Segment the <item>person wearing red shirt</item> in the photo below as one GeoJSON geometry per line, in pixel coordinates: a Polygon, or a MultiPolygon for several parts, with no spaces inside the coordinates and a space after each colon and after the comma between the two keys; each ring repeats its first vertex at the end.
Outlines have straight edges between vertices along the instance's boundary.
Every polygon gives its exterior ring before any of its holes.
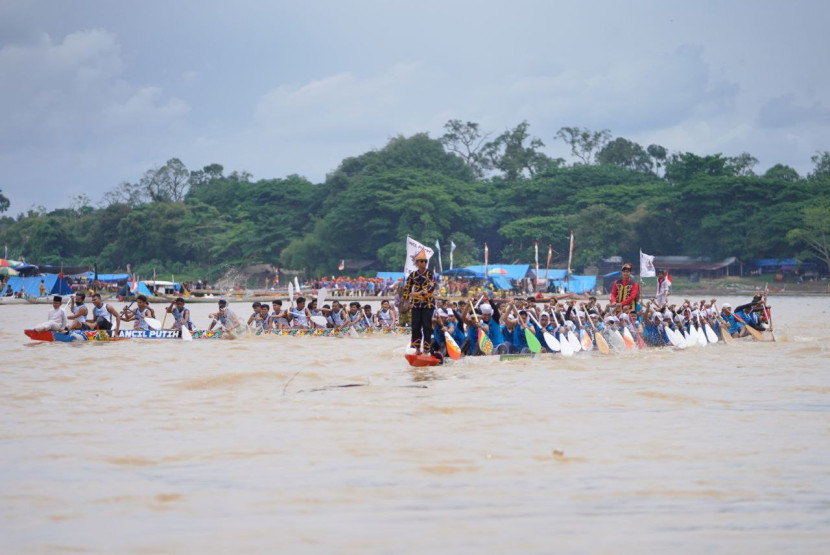
{"type": "Polygon", "coordinates": [[[611,303],[615,304],[619,304],[624,307],[628,306],[632,311],[636,311],[637,307],[637,303],[639,296],[639,288],[638,283],[631,278],[631,273],[632,267],[630,263],[625,263],[621,269],[621,279],[615,281],[612,288],[610,299],[611,303]]]}

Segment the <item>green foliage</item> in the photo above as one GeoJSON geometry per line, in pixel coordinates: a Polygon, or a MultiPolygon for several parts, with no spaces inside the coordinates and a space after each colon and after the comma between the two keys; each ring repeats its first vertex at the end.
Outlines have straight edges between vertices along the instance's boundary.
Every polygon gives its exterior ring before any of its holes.
{"type": "MultiPolygon", "coordinates": [[[[533,242],[538,241],[542,259],[552,244],[556,265],[567,262],[569,231],[575,232],[574,270],[616,254],[635,261],[639,249],[658,255],[681,254],[740,259],[792,257],[794,247],[829,264],[826,238],[830,233],[830,152],[821,152],[812,157],[816,168],[804,179],[790,167],[776,164],[759,177],[753,173],[757,160],[746,152],[733,157],[674,153],[654,143],[645,148],[629,140],[576,127],[560,129],[556,137],[565,140],[581,163],[568,166],[541,153],[542,141],[531,136],[526,121],[492,139],[475,123],[450,120],[440,141],[424,133],[391,139],[385,147],[345,159],[320,185],[299,176],[253,181],[249,173],[236,170],[225,176],[225,167],[215,163],[190,172],[177,157],[145,173],[137,183],[123,183],[105,196],[103,207],[94,208],[85,194],[73,198],[71,207],[50,211],[36,206],[16,218],[0,217],[0,243],[9,245],[9,256],[40,263],[75,265],[94,262],[109,270],[124,269],[128,263],[146,275],[155,267],[160,274],[216,272],[229,266],[264,262],[317,275],[333,273],[341,259],[355,259],[387,269],[401,269],[407,234],[427,244],[442,243],[444,267],[449,267],[449,242],[455,241],[454,266],[483,263],[483,243],[489,244],[491,262],[533,261],[533,242]]],[[[8,209],[9,202],[0,192],[0,213],[8,209]]]]}

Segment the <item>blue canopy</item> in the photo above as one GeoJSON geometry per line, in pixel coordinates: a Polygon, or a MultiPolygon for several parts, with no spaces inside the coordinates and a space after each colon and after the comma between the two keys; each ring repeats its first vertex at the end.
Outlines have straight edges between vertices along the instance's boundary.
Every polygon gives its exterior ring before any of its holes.
{"type": "MultiPolygon", "coordinates": [[[[104,273],[98,275],[98,281],[108,283],[116,283],[120,281],[126,281],[130,278],[129,274],[102,274],[104,273]]],[[[93,271],[88,271],[81,274],[78,274],[72,277],[84,278],[89,279],[94,279],[95,275],[93,271]]]]}
{"type": "Polygon", "coordinates": [[[476,278],[481,279],[485,276],[483,275],[483,266],[481,271],[475,271],[469,268],[454,268],[449,270],[445,270],[441,275],[445,276],[468,278],[476,278]]]}
{"type": "MultiPolygon", "coordinates": [[[[506,264],[492,264],[488,266],[487,270],[490,275],[499,275],[511,280],[520,280],[528,277],[530,269],[530,264],[524,264],[512,265],[506,264]],[[495,270],[499,273],[494,273],[495,270]]],[[[468,266],[467,269],[471,270],[483,276],[486,268],[482,265],[475,265],[473,266],[468,266]]]]}
{"type": "MultiPolygon", "coordinates": [[[[562,281],[567,273],[567,269],[548,269],[547,272],[547,281],[562,281]]],[[[544,280],[546,273],[546,271],[540,268],[538,280],[544,280]]],[[[534,278],[535,276],[535,269],[532,269],[531,272],[534,278]]]]}
{"type": "MultiPolygon", "coordinates": [[[[73,293],[66,279],[60,279],[58,274],[44,274],[46,275],[31,277],[13,276],[9,278],[6,287],[11,287],[12,293],[19,293],[22,289],[27,296],[36,297],[41,296],[40,289],[41,279],[43,282],[47,296],[52,295],[60,295],[73,293]]],[[[5,287],[2,292],[4,295],[7,289],[5,287]]]]}
{"type": "Polygon", "coordinates": [[[582,294],[587,292],[596,290],[597,276],[581,276],[572,274],[566,279],[564,275],[560,278],[551,280],[557,288],[561,288],[563,291],[578,294],[582,294]]]}
{"type": "Polygon", "coordinates": [[[496,289],[501,290],[511,290],[512,288],[508,280],[504,276],[500,275],[494,275],[490,276],[489,280],[496,289]]]}

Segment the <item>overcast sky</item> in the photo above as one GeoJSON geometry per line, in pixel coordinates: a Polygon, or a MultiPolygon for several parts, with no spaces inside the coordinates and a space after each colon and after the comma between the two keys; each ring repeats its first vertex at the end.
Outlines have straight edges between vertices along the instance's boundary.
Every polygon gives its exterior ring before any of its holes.
{"type": "Polygon", "coordinates": [[[572,1],[568,0],[375,1],[179,0],[128,2],[84,0],[0,0],[0,189],[10,200],[13,215],[40,204],[49,208],[69,206],[73,196],[86,193],[95,203],[122,181],[137,181],[145,171],[178,156],[191,171],[218,162],[227,170],[250,171],[256,179],[300,174],[318,183],[345,158],[383,147],[390,137],[425,132],[439,138],[448,119],[474,121],[495,135],[527,119],[531,134],[545,141],[545,153],[573,161],[565,144],[552,138],[561,126],[581,126],[676,151],[733,156],[747,151],[759,159],[757,173],[783,162],[804,175],[812,169],[811,155],[830,148],[830,73],[828,69],[830,2],[823,0],[572,1]]]}

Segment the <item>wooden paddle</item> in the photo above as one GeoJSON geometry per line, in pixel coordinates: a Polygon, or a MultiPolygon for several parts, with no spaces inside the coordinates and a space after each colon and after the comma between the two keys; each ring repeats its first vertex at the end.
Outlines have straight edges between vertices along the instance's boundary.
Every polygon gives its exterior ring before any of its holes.
{"type": "Polygon", "coordinates": [[[444,330],[444,337],[447,349],[447,352],[451,359],[455,360],[459,360],[462,355],[459,347],[457,343],[452,336],[448,331],[444,330]]]}
{"type": "Polygon", "coordinates": [[[734,344],[734,339],[729,332],[729,326],[724,320],[716,304],[713,303],[713,307],[715,311],[716,316],[715,317],[721,331],[721,336],[725,343],[730,344],[734,344]]]}
{"type": "Polygon", "coordinates": [[[610,354],[610,348],[606,340],[598,330],[589,314],[586,312],[588,320],[594,332],[594,337],[596,341],[597,348],[601,353],[605,355],[610,354]]]}
{"type": "MultiPolygon", "coordinates": [[[[481,328],[482,327],[478,327],[478,344],[480,351],[486,355],[492,354],[493,348],[492,342],[487,336],[481,328]]],[[[477,324],[480,324],[476,313],[471,301],[469,301],[474,319],[477,324]]]]}
{"type": "Polygon", "coordinates": [[[764,341],[764,338],[761,332],[752,327],[748,325],[744,319],[737,315],[737,313],[733,313],[733,315],[739,322],[743,324],[748,331],[756,340],[760,341],[764,341]]]}
{"type": "Polygon", "coordinates": [[[588,351],[592,349],[594,344],[592,339],[590,335],[584,330],[584,326],[581,319],[579,315],[579,310],[575,308],[574,312],[576,313],[577,319],[579,326],[579,330],[581,334],[580,341],[583,350],[588,351]]]}

